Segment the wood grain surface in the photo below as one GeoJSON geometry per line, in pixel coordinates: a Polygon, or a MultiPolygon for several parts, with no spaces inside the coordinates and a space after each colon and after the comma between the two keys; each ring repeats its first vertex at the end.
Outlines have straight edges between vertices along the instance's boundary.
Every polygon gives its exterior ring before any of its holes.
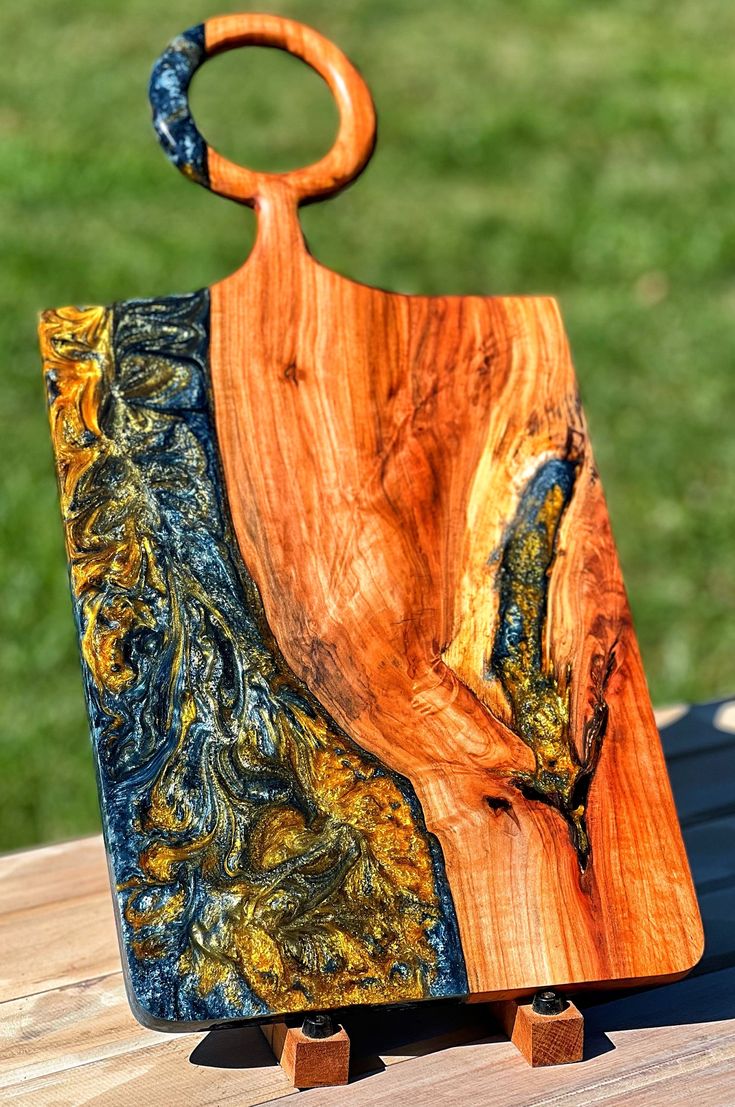
{"type": "Polygon", "coordinates": [[[343,1027],[338,1026],[334,1033],[323,1039],[307,1037],[299,1027],[288,1027],[284,1022],[276,1022],[262,1026],[263,1034],[273,1052],[275,1058],[294,1087],[301,1089],[346,1085],[349,1081],[350,1059],[350,1040],[343,1027]]]}
{"type": "MultiPolygon", "coordinates": [[[[369,90],[357,71],[337,47],[309,26],[273,15],[249,13],[227,15],[208,19],[205,25],[205,46],[208,57],[237,47],[258,45],[278,48],[304,60],[322,76],[336,100],[340,119],[338,134],[331,150],[316,164],[279,175],[279,184],[302,202],[309,202],[333,193],[348,183],[361,171],[371,155],[375,140],[375,114],[369,90]]],[[[207,152],[210,188],[221,195],[250,204],[257,204],[267,193],[274,179],[270,173],[252,171],[225,158],[209,146],[207,152]]]]}
{"type": "Polygon", "coordinates": [[[524,1003],[511,999],[492,1005],[492,1009],[504,1031],[528,1063],[534,1067],[543,1067],[578,1062],[582,1060],[584,1051],[584,1018],[574,1004],[570,1003],[564,1011],[551,1015],[540,1015],[535,1012],[531,1003],[524,1003]]]}
{"type": "Polygon", "coordinates": [[[558,305],[549,298],[408,297],[359,285],[325,269],[309,256],[299,231],[295,199],[275,185],[260,203],[257,245],[244,267],[212,289],[211,366],[217,429],[231,511],[243,559],[261,591],[268,622],[291,668],[353,739],[415,785],[428,825],[440,842],[455,903],[471,993],[479,998],[527,992],[538,986],[668,978],[686,972],[701,954],[701,926],[604,503],[580,405],[558,305]],[[549,595],[533,614],[542,643],[538,671],[524,677],[544,686],[541,704],[525,719],[523,698],[491,663],[500,620],[501,578],[508,534],[535,473],[554,458],[574,466],[574,483],[545,572],[549,595]],[[567,802],[587,763],[590,728],[604,715],[604,736],[575,815],[567,802]],[[528,731],[543,730],[552,708],[569,716],[546,748],[528,731]],[[590,853],[575,847],[574,819],[582,818],[590,853]]]}
{"type": "MultiPolygon", "coordinates": [[[[459,996],[478,1001],[525,995],[539,988],[670,981],[688,971],[701,955],[703,932],[559,309],[549,297],[426,297],[398,295],[357,284],[319,265],[305,249],[298,206],[335,193],[361,171],[374,145],[375,115],[366,83],[336,47],[307,27],[269,15],[229,15],[191,28],[173,41],[155,65],[150,88],[156,130],[169,157],[189,178],[257,210],[257,244],[241,269],[209,290],[183,296],[45,313],[41,336],[72,584],[124,950],[137,1011],[149,1026],[191,1027],[271,1013],[459,996]],[[306,60],[326,80],[338,103],[341,124],[334,147],[318,164],[279,175],[252,172],[218,156],[196,129],[187,101],[188,82],[207,57],[241,45],[273,45],[306,60]]],[[[59,928],[91,906],[81,899],[55,908],[59,928]]]]}

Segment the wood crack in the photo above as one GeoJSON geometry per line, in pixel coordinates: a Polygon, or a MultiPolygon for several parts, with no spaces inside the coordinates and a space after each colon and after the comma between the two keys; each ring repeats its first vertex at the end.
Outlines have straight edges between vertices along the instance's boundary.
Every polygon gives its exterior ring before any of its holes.
{"type": "Polygon", "coordinates": [[[487,677],[499,680],[511,709],[511,730],[534,752],[534,770],[512,773],[509,781],[528,800],[544,803],[559,812],[566,823],[581,871],[585,872],[592,853],[586,817],[588,793],[600,756],[610,714],[604,692],[615,666],[615,641],[606,654],[595,654],[590,675],[593,696],[592,711],[584,726],[580,754],[572,732],[570,705],[571,669],[560,669],[543,649],[548,611],[549,582],[557,552],[560,524],[572,497],[582,460],[571,443],[563,457],[543,461],[525,486],[499,555],[498,588],[500,595],[498,622],[486,672],[487,677]]]}

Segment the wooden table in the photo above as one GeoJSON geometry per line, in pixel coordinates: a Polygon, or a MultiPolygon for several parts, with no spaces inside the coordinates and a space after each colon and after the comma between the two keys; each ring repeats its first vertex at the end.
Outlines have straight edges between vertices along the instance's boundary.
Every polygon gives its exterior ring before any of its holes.
{"type": "Polygon", "coordinates": [[[124,995],[103,848],[98,837],[7,855],[0,860],[0,1101],[36,1105],[169,1105],[187,1107],[262,1104],[297,1095],[303,1104],[370,1104],[553,1105],[557,1107],[587,1104],[730,1106],[735,1103],[735,703],[726,702],[658,713],[670,771],[708,937],[705,958],[691,978],[664,989],[579,999],[586,1018],[586,1060],[578,1065],[531,1070],[508,1041],[499,1036],[484,1009],[432,1004],[410,1011],[351,1013],[347,1019],[353,1045],[353,1081],[350,1087],[298,1093],[291,1088],[256,1027],[190,1035],[167,1035],[146,1030],[133,1021],[124,995]]]}

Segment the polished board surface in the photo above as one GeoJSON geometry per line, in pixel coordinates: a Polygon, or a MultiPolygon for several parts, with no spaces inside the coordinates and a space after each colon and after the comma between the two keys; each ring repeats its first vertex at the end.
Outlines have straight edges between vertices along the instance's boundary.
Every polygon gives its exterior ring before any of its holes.
{"type": "Polygon", "coordinates": [[[402,1003],[438,997],[497,998],[545,987],[662,981],[685,974],[701,954],[701,924],[559,309],[550,297],[406,297],[357,284],[317,264],[302,242],[297,206],[335,191],[359,173],[373,149],[375,117],[365,83],[336,48],[308,28],[270,16],[227,16],[177,38],[155,67],[151,90],[155,126],[168,155],[191,180],[256,208],[259,236],[244,266],[209,291],[43,315],[41,339],[75,610],[128,993],[141,1021],[174,1029],[344,1005],[402,1003]],[[218,51],[246,44],[276,45],[305,59],[324,76],[338,101],[341,123],[335,147],[318,165],[275,177],[234,166],[205,144],[188,113],[187,86],[196,67],[218,51]]]}
{"type": "Polygon", "coordinates": [[[210,295],[206,291],[192,296],[46,313],[42,331],[45,372],[84,675],[128,984],[137,1013],[144,1021],[194,1023],[351,1003],[393,1002],[465,993],[466,979],[442,858],[409,784],[357,747],[288,669],[265,621],[257,590],[240,558],[229,522],[214,440],[206,359],[210,295]]]}
{"type": "Polygon", "coordinates": [[[558,308],[551,298],[405,298],[354,284],[320,266],[304,253],[281,274],[266,231],[242,271],[212,289],[212,374],[216,421],[229,500],[240,550],[261,592],[266,616],[290,666],[359,745],[410,781],[441,849],[456,910],[470,993],[478,997],[526,991],[542,986],[640,980],[677,975],[697,961],[702,943],[697,908],[615,550],[558,308]],[[277,281],[287,291],[288,315],[269,314],[277,281]]]}

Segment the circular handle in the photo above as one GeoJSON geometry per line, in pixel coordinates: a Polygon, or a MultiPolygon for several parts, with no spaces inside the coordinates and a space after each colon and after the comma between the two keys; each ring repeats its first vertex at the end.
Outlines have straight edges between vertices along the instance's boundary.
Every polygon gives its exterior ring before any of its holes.
{"type": "Polygon", "coordinates": [[[376,120],[371,95],[360,74],[336,46],[308,26],[278,16],[259,14],[234,14],[210,19],[175,38],[154,65],[149,88],[155,130],[166,155],[187,177],[221,195],[252,206],[275,190],[287,192],[299,205],[332,194],[352,181],[366,165],[375,144],[376,120]],[[331,150],[316,164],[280,174],[253,171],[228,160],[207,144],[196,127],[188,102],[188,89],[193,75],[208,57],[245,45],[262,45],[282,49],[304,60],[326,81],[338,105],[340,122],[337,137],[331,150]]]}

